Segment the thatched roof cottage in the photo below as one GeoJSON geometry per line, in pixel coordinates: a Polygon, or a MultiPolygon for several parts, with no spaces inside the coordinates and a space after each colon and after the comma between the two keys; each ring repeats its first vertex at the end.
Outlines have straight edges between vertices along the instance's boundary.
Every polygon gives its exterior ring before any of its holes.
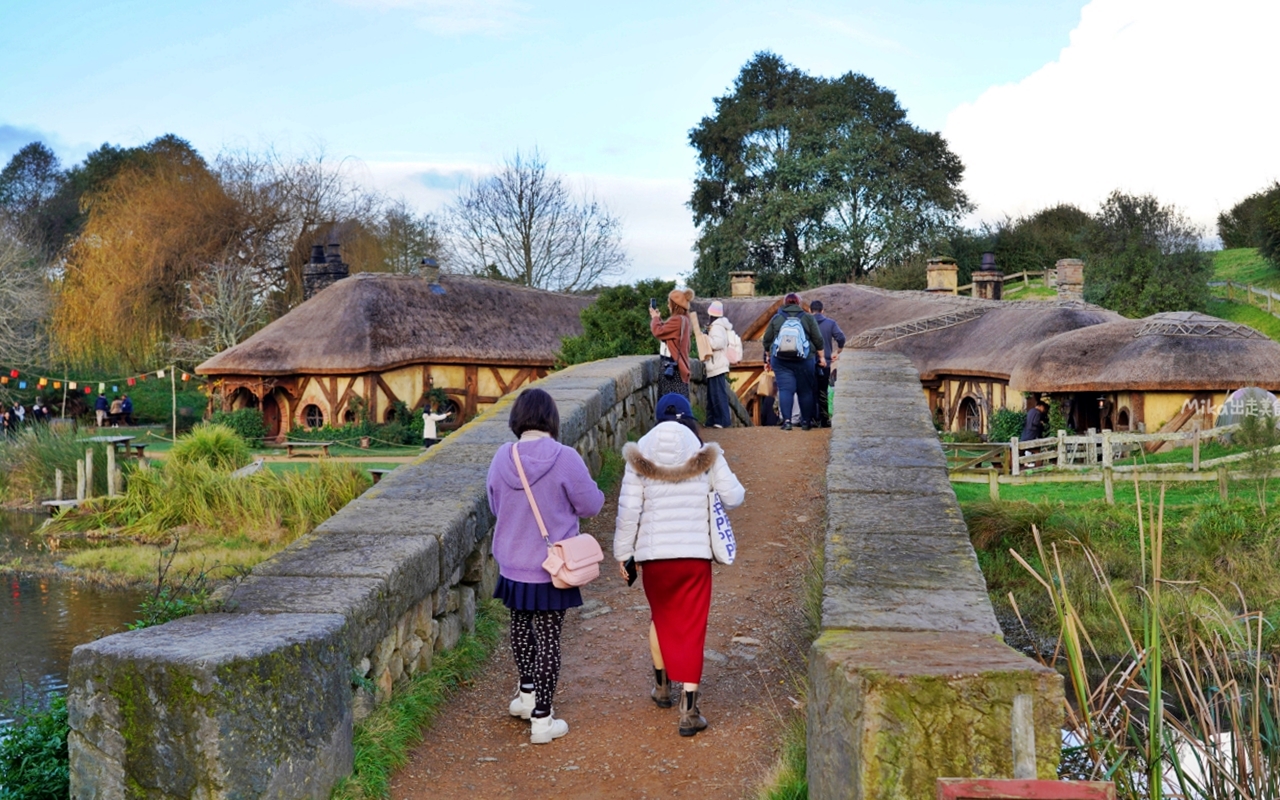
{"type": "Polygon", "coordinates": [[[464,276],[441,275],[437,283],[418,277],[364,272],[335,282],[243,342],[207,360],[195,370],[213,379],[215,408],[261,407],[272,438],[297,427],[311,428],[353,420],[359,405],[376,421],[386,421],[400,402],[412,410],[421,409],[427,392],[440,388],[448,397],[454,415],[442,428],[458,426],[505,394],[544,375],[553,367],[562,337],[581,335],[580,312],[592,299],[464,276]]]}

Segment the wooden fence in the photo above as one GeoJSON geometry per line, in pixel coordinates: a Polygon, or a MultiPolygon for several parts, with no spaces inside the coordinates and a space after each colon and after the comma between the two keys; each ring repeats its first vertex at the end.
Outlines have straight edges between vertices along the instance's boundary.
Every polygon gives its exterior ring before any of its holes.
{"type": "MultiPolygon", "coordinates": [[[[1143,434],[1106,431],[1068,437],[1063,430],[1055,437],[1020,442],[977,444],[944,443],[951,480],[958,483],[988,483],[992,499],[999,500],[999,485],[1017,485],[1047,483],[1103,483],[1108,503],[1114,503],[1114,482],[1150,481],[1176,483],[1185,482],[1218,481],[1221,496],[1226,499],[1228,481],[1248,477],[1245,473],[1231,471],[1230,466],[1247,460],[1251,454],[1241,453],[1205,460],[1200,459],[1200,442],[1238,430],[1238,424],[1184,432],[1143,434]],[[1150,443],[1191,442],[1191,462],[1116,464],[1150,443]]],[[[1268,453],[1280,453],[1278,446],[1270,449],[1268,453]]]]}
{"type": "Polygon", "coordinates": [[[1212,289],[1226,289],[1222,293],[1229,302],[1243,302],[1248,305],[1255,306],[1280,319],[1280,294],[1270,289],[1244,284],[1229,281],[1215,281],[1208,284],[1212,289]]]}
{"type": "MultiPolygon", "coordinates": [[[[1024,271],[1004,276],[1004,285],[1007,286],[1012,282],[1016,280],[1021,279],[1024,285],[1029,287],[1031,278],[1043,279],[1043,283],[1046,288],[1052,286],[1051,279],[1056,274],[1056,270],[1051,269],[1040,271],[1024,271]]],[[[962,294],[967,292],[972,296],[974,285],[975,284],[971,283],[957,287],[957,294],[962,294]]]]}

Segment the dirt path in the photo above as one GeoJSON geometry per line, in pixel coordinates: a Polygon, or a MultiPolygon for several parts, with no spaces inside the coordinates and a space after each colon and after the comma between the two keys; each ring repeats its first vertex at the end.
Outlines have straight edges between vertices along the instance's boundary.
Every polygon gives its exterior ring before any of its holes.
{"type": "Polygon", "coordinates": [[[609,499],[601,515],[583,527],[600,539],[607,555],[602,577],[584,589],[585,608],[569,612],[564,630],[562,675],[555,701],[556,715],[570,724],[570,734],[550,744],[534,746],[528,742],[529,723],[509,716],[506,709],[517,680],[505,640],[481,676],[449,705],[392,783],[392,797],[407,800],[472,797],[641,798],[679,797],[748,798],[776,759],[783,724],[795,696],[794,679],[803,666],[803,580],[808,558],[806,543],[821,530],[824,511],[821,490],[826,461],[828,432],[754,428],[707,432],[723,446],[730,465],[748,490],[745,506],[731,514],[741,553],[733,567],[716,566],[701,707],[711,726],[692,739],[677,735],[678,710],[657,708],[648,697],[653,680],[647,645],[648,610],[640,584],[629,589],[617,575],[610,556],[616,496],[609,499]]]}

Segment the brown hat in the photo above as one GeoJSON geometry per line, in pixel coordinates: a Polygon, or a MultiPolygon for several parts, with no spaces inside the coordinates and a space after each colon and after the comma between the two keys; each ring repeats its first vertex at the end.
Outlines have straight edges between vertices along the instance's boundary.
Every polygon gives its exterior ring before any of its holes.
{"type": "Polygon", "coordinates": [[[695,295],[693,289],[675,289],[670,292],[668,296],[668,303],[672,306],[678,306],[688,311],[695,295]]]}

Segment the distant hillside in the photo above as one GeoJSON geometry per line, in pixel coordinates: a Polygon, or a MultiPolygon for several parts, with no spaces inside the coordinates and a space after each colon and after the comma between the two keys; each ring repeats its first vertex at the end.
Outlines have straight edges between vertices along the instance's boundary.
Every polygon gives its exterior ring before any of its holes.
{"type": "Polygon", "coordinates": [[[1280,270],[1261,256],[1255,248],[1238,248],[1214,252],[1214,280],[1228,280],[1266,288],[1280,289],[1280,270]]]}

